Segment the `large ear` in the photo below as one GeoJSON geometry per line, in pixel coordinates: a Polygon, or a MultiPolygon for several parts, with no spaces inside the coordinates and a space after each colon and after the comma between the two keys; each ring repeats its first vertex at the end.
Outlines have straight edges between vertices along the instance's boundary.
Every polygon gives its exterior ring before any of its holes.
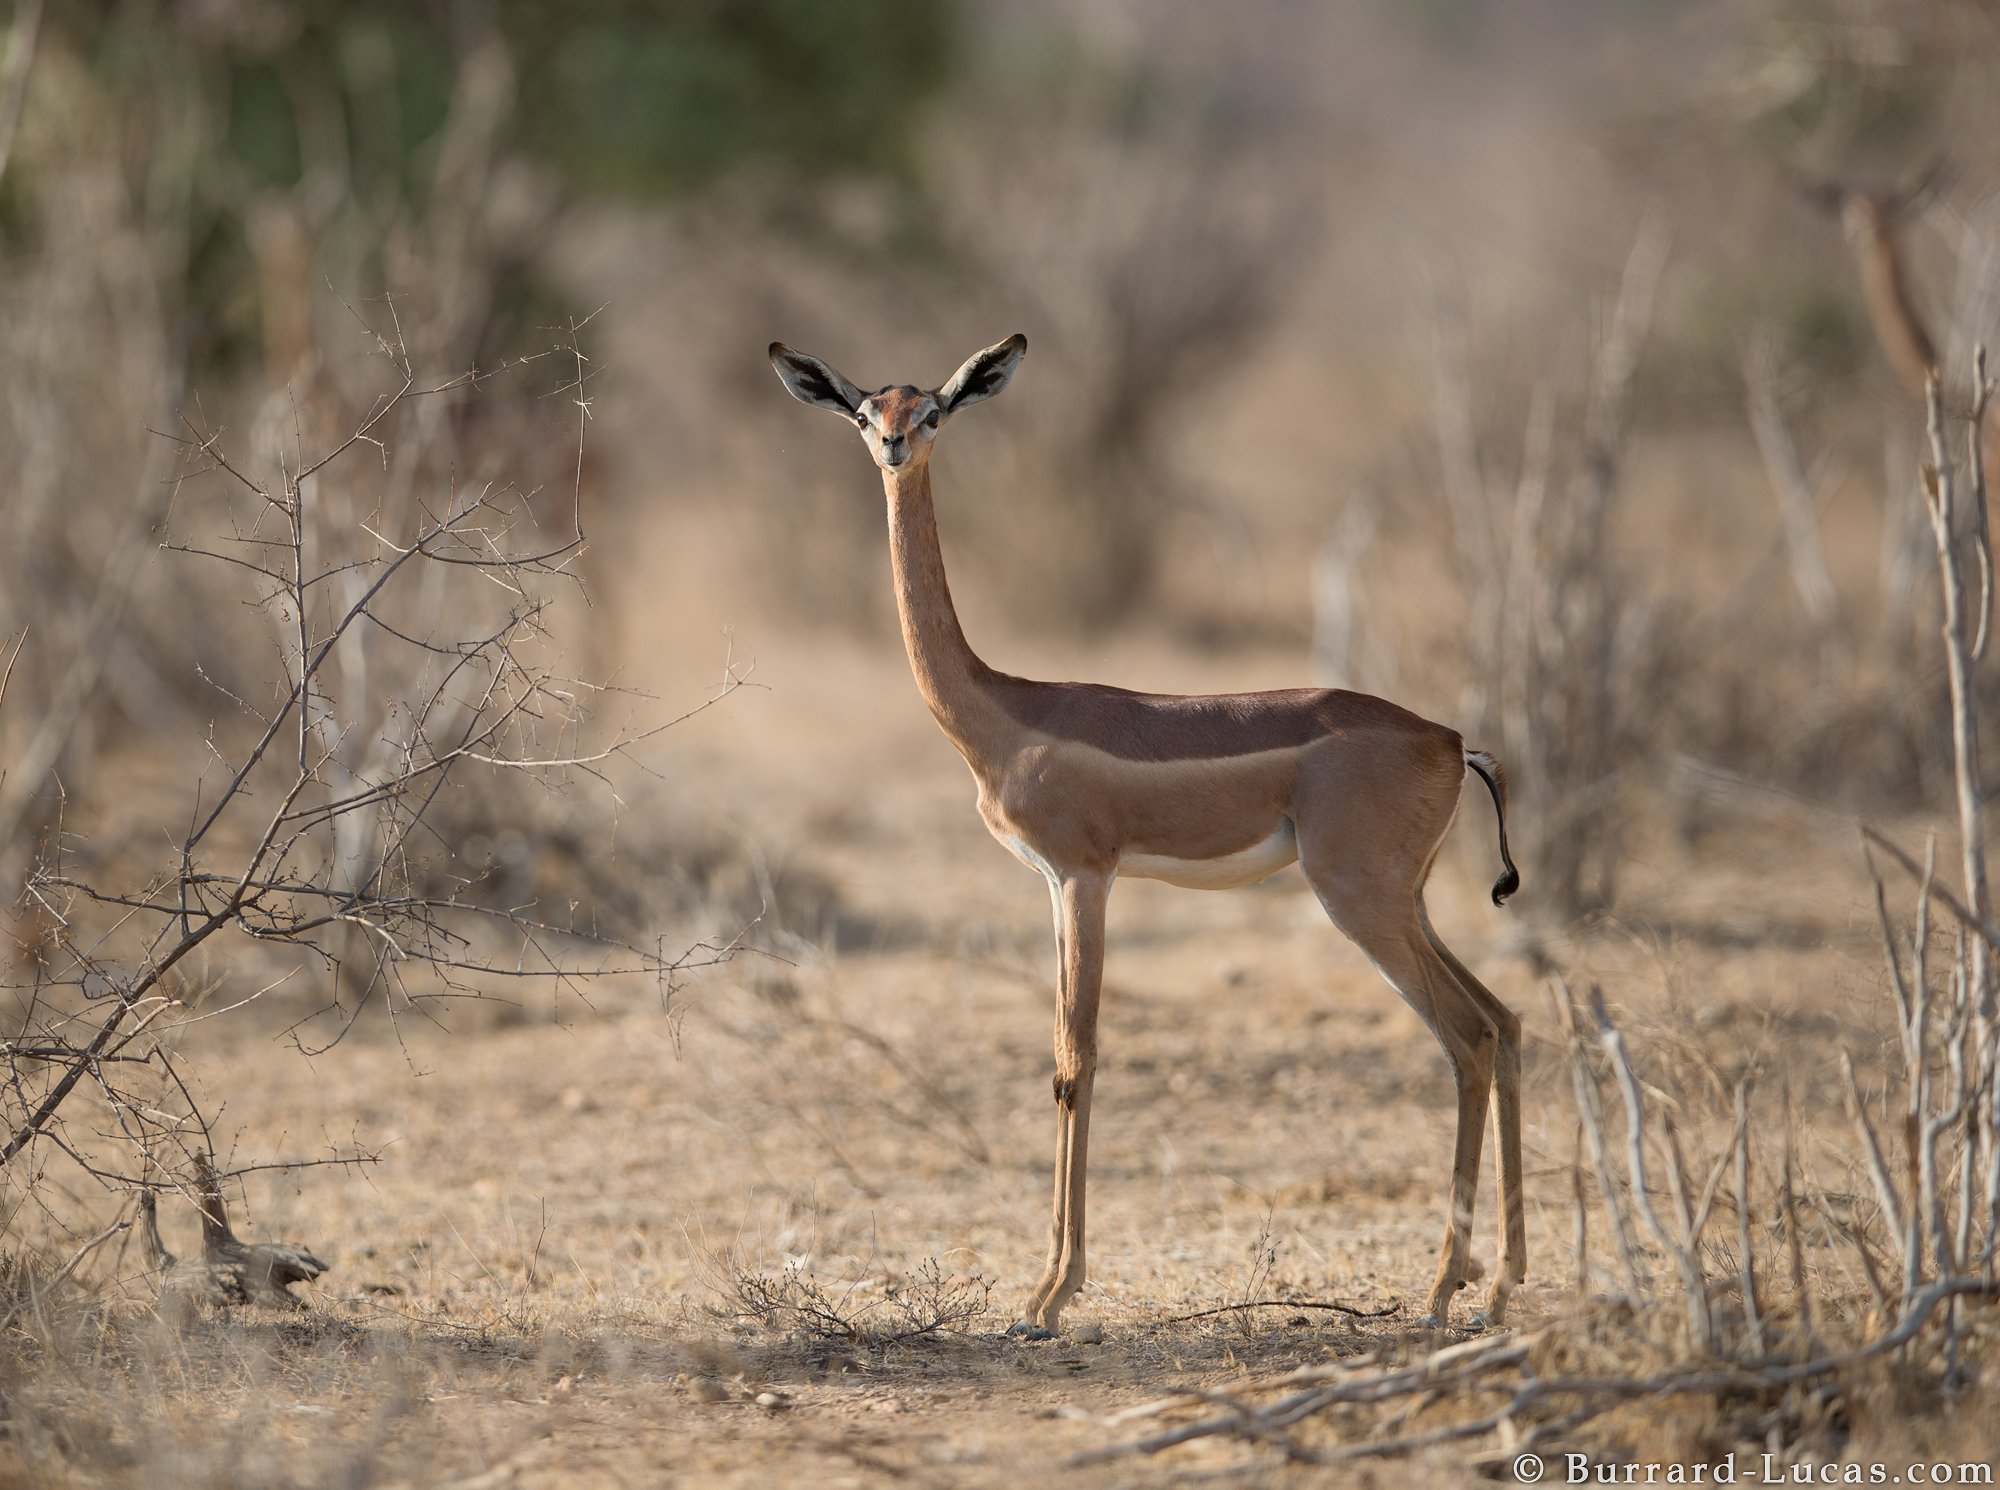
{"type": "Polygon", "coordinates": [[[793,396],[804,403],[841,413],[850,417],[856,414],[864,397],[860,390],[827,364],[814,357],[796,351],[775,341],[769,347],[768,354],[775,370],[793,396]]]}
{"type": "Polygon", "coordinates": [[[938,404],[948,413],[995,395],[1005,388],[1025,355],[1027,344],[1025,335],[1017,333],[1001,343],[986,349],[969,358],[937,393],[938,404]]]}

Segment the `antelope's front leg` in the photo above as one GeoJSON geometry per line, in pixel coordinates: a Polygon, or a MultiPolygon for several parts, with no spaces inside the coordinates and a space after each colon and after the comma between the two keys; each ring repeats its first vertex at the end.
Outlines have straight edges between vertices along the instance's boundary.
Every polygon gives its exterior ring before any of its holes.
{"type": "Polygon", "coordinates": [[[1090,1106],[1096,1066],[1096,1029],[1102,972],[1105,911],[1111,875],[1093,873],[1068,876],[1057,886],[1060,983],[1056,1013],[1054,1093],[1058,1124],[1050,1253],[1040,1282],[1032,1293],[1023,1318],[1009,1332],[1044,1339],[1056,1330],[1061,1311],[1085,1282],[1085,1196],[1090,1106]]]}

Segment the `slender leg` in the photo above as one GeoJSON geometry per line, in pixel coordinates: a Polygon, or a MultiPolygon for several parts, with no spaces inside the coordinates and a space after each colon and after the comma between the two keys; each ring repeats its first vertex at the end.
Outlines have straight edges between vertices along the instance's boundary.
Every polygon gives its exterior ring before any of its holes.
{"type": "MultiPolygon", "coordinates": [[[[1072,1131],[1059,1105],[1050,1244],[1041,1278],[1021,1319],[1008,1332],[1042,1339],[1053,1333],[1040,1325],[1039,1304],[1052,1289],[1061,1272],[1065,1236],[1068,1194],[1066,1186],[1072,1131]]],[[[1064,1014],[1070,987],[1070,947],[1063,882],[1051,874],[1048,880],[1056,945],[1057,1005],[1056,1046],[1060,1063],[1064,1014]]]]}
{"type": "Polygon", "coordinates": [[[1498,1262],[1483,1321],[1495,1327],[1503,1322],[1509,1295],[1526,1277],[1526,1255],[1520,1102],[1521,1026],[1519,1018],[1501,1002],[1456,958],[1431,927],[1420,897],[1417,910],[1426,937],[1467,995],[1475,1000],[1495,1028],[1497,1036],[1494,1081],[1494,1119],[1502,1213],[1498,1262]]]}
{"type": "MultiPolygon", "coordinates": [[[[1437,997],[1434,1007],[1438,1016],[1432,1026],[1452,1065],[1458,1104],[1448,1216],[1438,1269],[1424,1315],[1430,1322],[1441,1325],[1449,1320],[1450,1301],[1471,1275],[1468,1248],[1474,1218],[1482,1146],[1492,1084],[1496,1036],[1491,1026],[1462,995],[1457,1002],[1437,997]]],[[[1434,970],[1426,969],[1429,981],[1446,972],[1441,961],[1434,970]]]]}
{"type": "Polygon", "coordinates": [[[1329,870],[1323,862],[1308,862],[1305,870],[1331,920],[1355,942],[1432,1031],[1451,1064],[1457,1095],[1456,1128],[1447,1218],[1438,1267],[1425,1311],[1426,1321],[1438,1325],[1448,1320],[1451,1299],[1472,1274],[1468,1245],[1474,1215],[1484,1130],[1494,1079],[1499,1030],[1472,995],[1465,990],[1426,930],[1418,891],[1356,871],[1329,870]]]}
{"type": "Polygon", "coordinates": [[[1498,1265],[1484,1314],[1485,1325],[1502,1325],[1510,1295],[1527,1277],[1523,1187],[1520,1094],[1521,1051],[1519,1018],[1507,1010],[1508,1018],[1499,1025],[1499,1045],[1497,1054],[1494,1114],[1503,1217],[1498,1265]]]}
{"type": "Polygon", "coordinates": [[[1096,1066],[1096,1028],[1102,972],[1105,911],[1111,877],[1088,872],[1063,879],[1059,888],[1061,969],[1054,1042],[1055,1062],[1054,1091],[1058,1123],[1057,1152],[1053,1191],[1051,1251],[1043,1274],[1015,1331],[1038,1337],[1055,1330],[1062,1310],[1085,1281],[1085,1193],[1090,1106],[1096,1066]]]}

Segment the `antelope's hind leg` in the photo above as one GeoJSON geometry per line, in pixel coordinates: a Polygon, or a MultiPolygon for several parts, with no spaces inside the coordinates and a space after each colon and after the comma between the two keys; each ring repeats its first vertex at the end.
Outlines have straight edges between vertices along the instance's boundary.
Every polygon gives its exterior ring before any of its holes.
{"type": "MultiPolygon", "coordinates": [[[[1439,793],[1426,812],[1413,811],[1386,829],[1359,780],[1316,792],[1315,811],[1300,816],[1301,865],[1331,921],[1358,946],[1434,1034],[1450,1063],[1456,1090],[1456,1126],[1446,1222],[1440,1257],[1424,1316],[1431,1325],[1448,1323],[1451,1298],[1475,1274],[1469,1253],[1487,1112],[1499,1067],[1504,1111],[1500,1144],[1503,1178],[1512,1171],[1518,1199],[1518,1021],[1458,965],[1430,930],[1420,895],[1432,861],[1455,811],[1456,799],[1439,793]],[[1359,843],[1373,843],[1373,853],[1356,852],[1359,843]]],[[[1503,1266],[1486,1314],[1492,1320],[1522,1268],[1522,1249],[1511,1213],[1503,1237],[1503,1266]]]]}
{"type": "Polygon", "coordinates": [[[1494,1029],[1496,1042],[1493,1077],[1493,1118],[1495,1131],[1497,1179],[1500,1193],[1499,1259],[1484,1311],[1472,1322],[1496,1328],[1503,1323],[1510,1295],[1527,1278],[1523,1184],[1520,1093],[1521,1071],[1521,1020],[1458,960],[1433,930],[1420,896],[1416,910],[1425,936],[1467,997],[1477,1005],[1494,1029]]]}
{"type": "Polygon", "coordinates": [[[1447,1217],[1438,1266],[1423,1317],[1433,1327],[1449,1323],[1451,1299],[1477,1272],[1469,1254],[1480,1173],[1483,1141],[1500,1043],[1498,1028],[1461,986],[1433,944],[1413,925],[1410,933],[1360,944],[1431,1030],[1450,1063],[1456,1091],[1457,1108],[1447,1217]]]}

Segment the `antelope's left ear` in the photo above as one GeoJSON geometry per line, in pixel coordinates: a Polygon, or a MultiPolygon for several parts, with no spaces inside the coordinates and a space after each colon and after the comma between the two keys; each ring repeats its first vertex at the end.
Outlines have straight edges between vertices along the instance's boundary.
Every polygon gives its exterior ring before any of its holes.
{"type": "Polygon", "coordinates": [[[852,416],[859,408],[864,396],[857,387],[829,365],[819,359],[774,342],[769,347],[768,354],[774,368],[792,395],[804,403],[852,416]]]}
{"type": "Polygon", "coordinates": [[[995,395],[1005,388],[1025,355],[1027,344],[1025,335],[1017,333],[1001,343],[977,353],[966,361],[937,392],[938,404],[948,413],[995,395]]]}

